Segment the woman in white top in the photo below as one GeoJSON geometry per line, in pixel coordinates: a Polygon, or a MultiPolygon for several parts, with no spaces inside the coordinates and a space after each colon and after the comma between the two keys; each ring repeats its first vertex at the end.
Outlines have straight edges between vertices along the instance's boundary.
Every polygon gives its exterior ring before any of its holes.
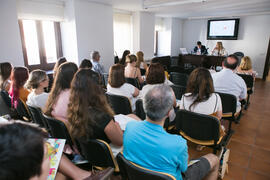
{"type": "Polygon", "coordinates": [[[216,46],[215,47],[212,51],[212,55],[217,56],[227,56],[228,54],[228,53],[225,49],[222,44],[222,42],[217,42],[216,46]]]}
{"type": "Polygon", "coordinates": [[[127,57],[126,55],[126,59],[127,67],[126,65],[124,74],[125,78],[131,78],[138,79],[138,80],[140,84],[144,83],[144,80],[141,75],[140,69],[137,66],[136,68],[136,63],[137,59],[135,55],[128,55],[127,57]]]}
{"type": "Polygon", "coordinates": [[[135,105],[137,98],[137,97],[139,94],[139,90],[131,84],[125,83],[125,78],[124,74],[125,68],[124,66],[120,64],[116,64],[111,67],[109,71],[109,75],[107,87],[107,92],[112,94],[119,95],[127,97],[130,101],[131,103],[132,111],[135,111],[135,105]]]}
{"type": "Polygon", "coordinates": [[[40,108],[42,109],[44,108],[48,98],[48,93],[44,92],[44,88],[47,88],[49,83],[49,81],[48,76],[47,76],[45,71],[41,70],[38,69],[31,72],[28,80],[26,84],[27,89],[28,89],[31,91],[27,99],[27,105],[40,108]]]}
{"type": "Polygon", "coordinates": [[[180,109],[183,109],[194,112],[209,115],[214,115],[220,120],[222,116],[222,105],[220,96],[218,94],[214,93],[213,81],[210,73],[207,69],[203,68],[197,68],[190,74],[188,82],[186,91],[187,93],[183,95],[180,104],[180,109]]]}
{"type": "Polygon", "coordinates": [[[150,89],[155,85],[160,84],[172,85],[173,83],[166,79],[165,74],[164,67],[159,63],[151,63],[146,73],[146,83],[148,83],[144,86],[143,87],[140,93],[140,98],[142,98],[147,92],[150,89]]]}

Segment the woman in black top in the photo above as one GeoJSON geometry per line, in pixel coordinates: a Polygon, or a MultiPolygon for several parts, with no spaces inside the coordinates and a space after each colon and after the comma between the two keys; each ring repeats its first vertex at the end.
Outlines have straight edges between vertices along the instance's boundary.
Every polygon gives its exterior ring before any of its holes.
{"type": "Polygon", "coordinates": [[[92,139],[101,139],[118,146],[122,146],[123,142],[123,133],[118,123],[114,121],[113,117],[114,113],[107,102],[106,96],[104,94],[102,89],[96,82],[93,72],[89,69],[80,69],[75,75],[72,81],[71,86],[71,90],[70,99],[68,107],[68,120],[70,124],[69,128],[72,137],[77,139],[81,138],[92,139]]]}

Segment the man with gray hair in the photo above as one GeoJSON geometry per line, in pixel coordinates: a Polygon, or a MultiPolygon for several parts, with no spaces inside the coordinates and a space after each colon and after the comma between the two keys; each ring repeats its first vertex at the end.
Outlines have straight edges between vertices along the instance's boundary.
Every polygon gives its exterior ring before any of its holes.
{"type": "Polygon", "coordinates": [[[124,148],[123,151],[124,157],[128,160],[145,168],[155,171],[167,173],[173,176],[178,180],[187,179],[192,180],[203,179],[203,178],[216,180],[218,176],[218,172],[219,162],[217,157],[212,154],[208,154],[200,158],[193,164],[188,167],[188,153],[187,142],[179,135],[168,134],[163,128],[165,120],[173,110],[173,106],[175,99],[172,89],[166,85],[156,85],[147,92],[143,99],[143,104],[146,115],[146,121],[129,122],[126,127],[124,134],[123,143],[124,148]]]}
{"type": "Polygon", "coordinates": [[[99,63],[100,59],[100,55],[98,51],[93,51],[91,54],[91,58],[92,66],[93,64],[92,70],[102,75],[104,73],[106,73],[103,66],[99,63]]]}

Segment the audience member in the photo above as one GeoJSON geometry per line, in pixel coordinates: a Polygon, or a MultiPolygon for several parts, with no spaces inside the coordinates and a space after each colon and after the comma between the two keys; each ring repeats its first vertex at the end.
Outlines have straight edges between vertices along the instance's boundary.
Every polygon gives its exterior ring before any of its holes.
{"type": "Polygon", "coordinates": [[[241,60],[241,62],[239,66],[236,71],[238,72],[236,73],[245,74],[252,75],[254,78],[255,81],[256,73],[257,75],[256,71],[253,71],[252,67],[252,63],[250,57],[248,56],[244,56],[241,60]]]}
{"type": "Polygon", "coordinates": [[[137,68],[147,70],[147,65],[144,61],[144,53],[142,51],[138,51],[136,54],[137,58],[136,66],[137,68]]]}
{"type": "Polygon", "coordinates": [[[200,41],[197,41],[197,47],[196,45],[194,49],[194,53],[196,53],[198,55],[203,55],[208,54],[206,47],[203,45],[202,45],[200,41]]]}
{"type": "Polygon", "coordinates": [[[91,61],[93,66],[92,70],[102,75],[104,73],[106,73],[103,66],[100,64],[100,55],[98,51],[93,51],[91,55],[91,61]]]}
{"type": "Polygon", "coordinates": [[[211,69],[212,65],[210,59],[206,57],[204,57],[201,63],[201,66],[205,68],[212,74],[212,73],[216,73],[217,72],[213,69],[211,69]]]}
{"type": "Polygon", "coordinates": [[[49,97],[47,101],[46,106],[44,111],[46,115],[51,116],[52,116],[57,119],[62,121],[62,122],[66,123],[68,122],[67,117],[67,109],[69,101],[70,93],[70,84],[72,80],[74,75],[78,69],[76,64],[71,62],[67,62],[59,66],[52,88],[52,89],[49,95],[49,97]]]}
{"type": "Polygon", "coordinates": [[[143,87],[140,93],[140,97],[143,97],[147,92],[150,89],[154,86],[158,84],[163,84],[170,85],[174,84],[170,82],[165,76],[165,72],[163,66],[159,63],[151,63],[146,73],[146,85],[144,86],[143,87]]]}
{"type": "Polygon", "coordinates": [[[222,105],[220,97],[214,90],[213,81],[210,73],[207,69],[203,68],[198,68],[194,70],[193,70],[189,77],[187,85],[186,93],[182,96],[180,105],[180,109],[184,109],[189,111],[196,112],[201,114],[212,115],[216,116],[219,120],[222,118],[222,105]]]}
{"type": "Polygon", "coordinates": [[[237,111],[238,113],[241,109],[241,105],[240,101],[246,98],[247,94],[247,89],[246,85],[244,81],[241,77],[234,73],[235,69],[237,68],[238,60],[237,56],[236,56],[232,54],[227,57],[223,63],[223,69],[219,72],[212,74],[212,78],[213,78],[215,92],[218,92],[230,94],[234,95],[237,99],[237,111]]]}
{"type": "Polygon", "coordinates": [[[12,65],[8,62],[2,62],[4,63],[0,63],[0,90],[2,90],[9,91],[10,85],[10,77],[12,69],[12,65]]]}
{"type": "Polygon", "coordinates": [[[122,57],[119,63],[119,64],[126,65],[126,55],[127,57],[130,53],[130,51],[129,50],[125,50],[123,53],[122,57]]]}
{"type": "Polygon", "coordinates": [[[53,71],[53,77],[55,77],[57,72],[60,65],[68,61],[66,59],[65,57],[60,57],[55,64],[53,71]]]}
{"type": "Polygon", "coordinates": [[[28,96],[30,92],[25,88],[24,89],[24,85],[28,78],[29,74],[28,69],[24,67],[14,67],[12,72],[11,75],[11,86],[9,92],[11,99],[12,106],[16,108],[18,103],[18,101],[19,99],[25,103],[26,103],[27,99],[28,96]]]}
{"type": "MultiPolygon", "coordinates": [[[[1,176],[0,179],[17,180],[47,180],[48,176],[50,172],[50,164],[49,157],[51,152],[50,152],[49,148],[53,148],[46,142],[46,138],[48,138],[48,134],[40,128],[34,125],[17,121],[10,123],[11,122],[4,123],[0,125],[0,158],[0,172],[1,176]]],[[[56,179],[70,178],[74,180],[80,180],[84,179],[91,180],[99,177],[103,174],[107,172],[108,170],[101,171],[100,173],[94,175],[90,171],[86,171],[81,169],[76,166],[64,155],[62,155],[58,168],[55,180],[56,179]]]]}
{"type": "Polygon", "coordinates": [[[128,55],[126,58],[127,67],[126,65],[125,70],[125,77],[127,78],[131,78],[138,79],[138,80],[140,84],[144,83],[144,81],[141,75],[140,69],[136,67],[136,63],[137,59],[135,55],[128,55]]]}
{"type": "Polygon", "coordinates": [[[127,97],[130,101],[131,103],[132,111],[135,111],[135,105],[137,98],[136,98],[139,94],[139,90],[135,87],[132,85],[128,83],[126,83],[124,73],[125,68],[124,66],[120,64],[116,64],[116,65],[111,66],[109,73],[109,77],[107,87],[107,92],[112,94],[119,95],[127,97]]]}
{"type": "Polygon", "coordinates": [[[217,56],[227,56],[228,54],[224,47],[223,48],[222,42],[219,41],[219,43],[218,41],[215,47],[212,51],[212,55],[217,56]]]}
{"type": "Polygon", "coordinates": [[[34,107],[38,107],[38,108],[42,109],[45,107],[49,94],[45,92],[44,93],[44,89],[48,87],[49,83],[49,79],[45,71],[41,70],[38,69],[31,72],[28,80],[26,83],[26,88],[30,90],[31,91],[29,95],[28,96],[26,104],[34,107]]]}
{"type": "Polygon", "coordinates": [[[123,154],[126,159],[145,168],[156,171],[167,173],[173,176],[178,180],[183,179],[181,174],[184,173],[185,179],[202,179],[206,176],[206,179],[216,180],[218,176],[219,159],[214,154],[208,154],[198,159],[199,161],[188,167],[188,149],[186,140],[180,136],[167,133],[163,128],[165,120],[169,115],[174,103],[174,98],[171,87],[164,85],[157,85],[148,91],[143,100],[143,104],[146,115],[146,120],[139,122],[129,122],[126,127],[123,140],[124,144],[123,154]]]}
{"type": "Polygon", "coordinates": [[[68,106],[68,113],[69,129],[72,137],[75,139],[85,138],[86,139],[101,139],[107,142],[118,146],[122,146],[123,140],[123,133],[118,123],[114,121],[113,112],[109,105],[102,89],[92,78],[93,72],[87,69],[80,69],[75,75],[71,83],[70,98],[68,106]]]}
{"type": "Polygon", "coordinates": [[[83,60],[80,65],[79,68],[88,68],[92,69],[93,66],[90,60],[86,59],[83,59],[83,60]]]}

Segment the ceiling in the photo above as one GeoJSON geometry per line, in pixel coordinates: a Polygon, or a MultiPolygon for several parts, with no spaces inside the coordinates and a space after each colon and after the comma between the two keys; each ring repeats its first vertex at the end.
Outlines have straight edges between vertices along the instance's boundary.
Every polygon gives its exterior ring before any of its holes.
{"type": "Polygon", "coordinates": [[[96,2],[102,2],[107,4],[111,4],[114,8],[129,11],[136,11],[140,10],[148,12],[152,12],[159,16],[168,17],[191,18],[200,18],[223,17],[227,17],[249,15],[270,14],[270,0],[96,0],[96,2]]]}
{"type": "MultiPolygon", "coordinates": [[[[94,2],[111,5],[116,9],[120,10],[129,11],[140,11],[151,12],[156,14],[156,16],[167,17],[173,17],[195,19],[205,18],[224,17],[229,17],[251,15],[270,14],[270,0],[88,0],[86,1],[94,2]]],[[[69,0],[45,0],[47,3],[51,1],[65,2],[69,0]]],[[[45,1],[43,0],[31,0],[34,1],[45,1]]]]}

